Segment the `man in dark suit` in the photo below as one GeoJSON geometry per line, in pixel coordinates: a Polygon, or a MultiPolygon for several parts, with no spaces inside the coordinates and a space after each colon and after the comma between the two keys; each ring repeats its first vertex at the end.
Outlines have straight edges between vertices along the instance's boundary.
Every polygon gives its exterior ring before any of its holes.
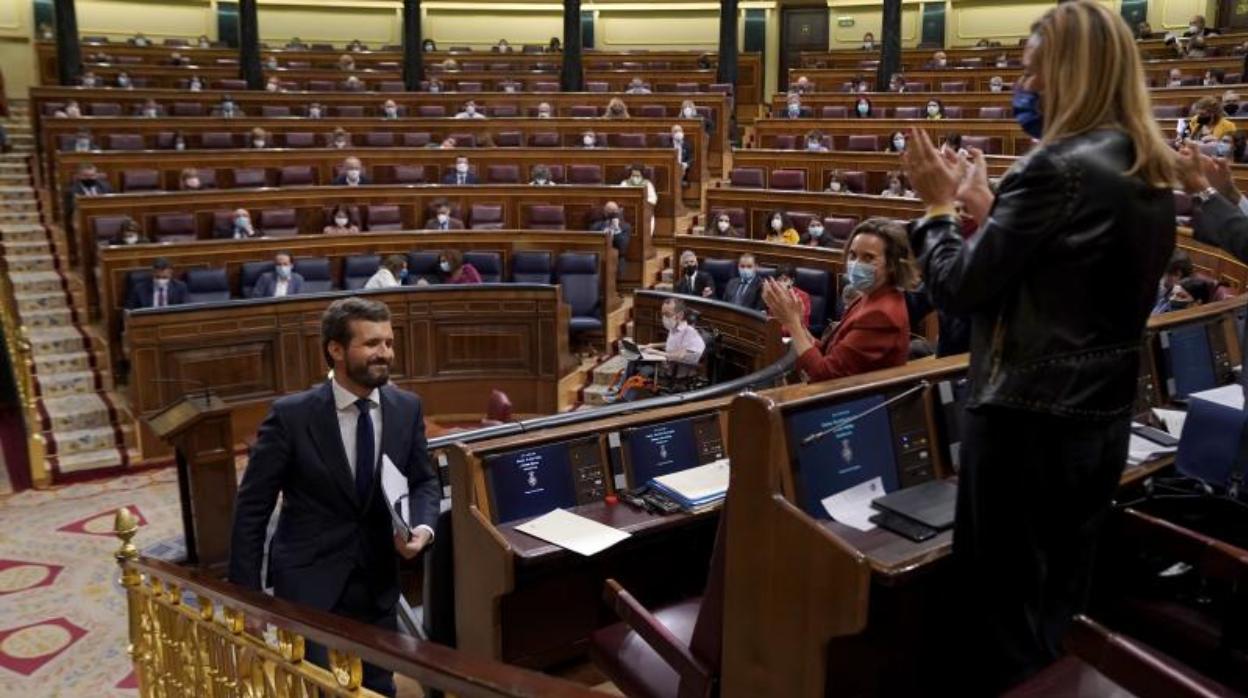
{"type": "MultiPolygon", "coordinates": [[[[267,524],[280,494],[284,503],[269,549],[268,572],[275,596],[395,631],[399,597],[398,558],[413,559],[430,543],[442,493],[427,450],[421,403],[417,396],[388,384],[394,337],[388,308],[382,303],[353,296],[332,303],[322,317],[322,348],[334,375],[322,385],[276,401],[260,427],[237,496],[231,546],[229,580],[252,589],[260,589],[267,524]],[[412,535],[396,534],[380,484],[380,468],[388,460],[407,478],[412,535]]],[[[363,686],[393,697],[395,686],[391,672],[365,663],[363,686]]],[[[327,667],[327,649],[310,643],[305,656],[316,663],[327,667]]]]}
{"type": "Polygon", "coordinates": [[[274,258],[275,264],[274,271],[265,272],[258,277],[254,287],[252,298],[283,297],[302,293],[304,280],[300,274],[294,272],[291,254],[283,251],[277,253],[274,258]]]}
{"type": "Polygon", "coordinates": [[[342,164],[341,171],[335,178],[332,183],[333,185],[344,186],[350,186],[367,185],[372,184],[371,179],[363,172],[361,160],[353,156],[345,158],[342,164]]]}
{"type": "Polygon", "coordinates": [[[715,281],[708,272],[698,270],[698,261],[695,253],[691,250],[686,250],[681,253],[680,260],[680,267],[675,271],[678,275],[674,288],[675,293],[693,296],[711,298],[715,296],[715,281]]]}
{"type": "Polygon", "coordinates": [[[456,158],[456,162],[454,170],[445,174],[442,180],[442,184],[465,185],[472,185],[479,184],[479,180],[476,174],[470,171],[469,158],[461,156],[456,158]]]}
{"type": "Polygon", "coordinates": [[[186,283],[173,278],[173,270],[168,260],[162,257],[153,261],[151,278],[139,281],[132,286],[127,296],[125,304],[125,309],[134,309],[178,305],[186,302],[187,288],[186,283]]]}
{"type": "Polygon", "coordinates": [[[721,300],[748,308],[762,310],[761,290],[762,285],[757,273],[757,265],[752,254],[747,253],[740,256],[738,264],[738,276],[732,279],[727,283],[721,300]]]}
{"type": "Polygon", "coordinates": [[[438,201],[435,205],[435,216],[425,221],[424,230],[459,230],[465,227],[461,220],[450,216],[451,209],[448,203],[444,201],[438,201]]]}
{"type": "Polygon", "coordinates": [[[112,193],[111,187],[106,179],[101,179],[97,168],[93,164],[85,163],[79,167],[72,189],[73,194],[79,196],[95,196],[112,193]]]}
{"type": "Polygon", "coordinates": [[[595,232],[602,231],[610,232],[612,236],[612,244],[619,253],[622,260],[628,248],[632,230],[631,224],[622,220],[619,204],[613,201],[607,201],[603,208],[603,217],[591,224],[590,230],[595,232]]]}
{"type": "Polygon", "coordinates": [[[685,140],[683,127],[678,124],[672,126],[670,130],[673,148],[677,150],[682,170],[682,180],[687,180],[687,172],[692,160],[692,148],[689,142],[685,140]]]}

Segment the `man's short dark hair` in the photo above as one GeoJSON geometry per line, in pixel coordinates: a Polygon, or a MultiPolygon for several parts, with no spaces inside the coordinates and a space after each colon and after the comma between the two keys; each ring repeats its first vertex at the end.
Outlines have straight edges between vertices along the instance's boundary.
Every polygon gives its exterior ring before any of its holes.
{"type": "Polygon", "coordinates": [[[670,297],[664,301],[664,304],[671,304],[674,313],[678,314],[683,318],[688,318],[688,309],[686,304],[682,299],[670,297]]]}
{"type": "Polygon", "coordinates": [[[321,336],[323,353],[328,367],[333,368],[333,359],[328,350],[328,345],[332,340],[345,348],[350,344],[352,338],[351,323],[354,319],[372,322],[386,322],[390,320],[390,313],[387,306],[383,302],[353,296],[334,301],[323,313],[321,323],[321,336]]]}
{"type": "Polygon", "coordinates": [[[157,257],[152,264],[152,269],[155,271],[161,271],[172,268],[170,263],[165,257],[157,257]]]}
{"type": "Polygon", "coordinates": [[[777,267],[775,274],[775,278],[785,277],[795,281],[797,273],[794,265],[790,264],[782,264],[777,267]]]}
{"type": "Polygon", "coordinates": [[[1188,253],[1181,249],[1175,249],[1168,264],[1166,273],[1182,279],[1192,276],[1194,272],[1194,265],[1188,253]]]}

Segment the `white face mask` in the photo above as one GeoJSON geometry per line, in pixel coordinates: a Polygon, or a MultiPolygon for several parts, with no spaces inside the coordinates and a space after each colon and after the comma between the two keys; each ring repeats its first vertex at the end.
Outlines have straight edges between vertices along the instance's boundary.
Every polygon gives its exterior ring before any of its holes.
{"type": "Polygon", "coordinates": [[[697,113],[695,109],[690,107],[683,110],[683,115],[687,118],[694,118],[697,113]]]}
{"type": "Polygon", "coordinates": [[[266,144],[266,141],[262,139],[254,139],[253,144],[255,148],[264,148],[266,144]]]}
{"type": "Polygon", "coordinates": [[[996,93],[1000,93],[1003,89],[1003,85],[994,83],[990,85],[990,91],[996,93]]]}
{"type": "Polygon", "coordinates": [[[434,84],[429,86],[429,92],[434,93],[439,93],[440,91],[440,86],[436,84],[434,84]]]}
{"type": "Polygon", "coordinates": [[[144,109],[144,115],[149,118],[154,118],[158,116],[158,110],[153,107],[148,107],[144,109]]]}
{"type": "Polygon", "coordinates": [[[644,178],[640,175],[634,175],[629,178],[630,183],[636,186],[641,186],[644,182],[644,178]]]}
{"type": "Polygon", "coordinates": [[[355,182],[359,182],[361,175],[361,170],[353,168],[346,170],[346,177],[348,181],[355,182]]]}
{"type": "Polygon", "coordinates": [[[857,111],[860,115],[864,115],[868,114],[870,110],[870,106],[865,103],[859,103],[857,106],[857,111]]]}
{"type": "Polygon", "coordinates": [[[1189,32],[1193,34],[1195,34],[1199,31],[1199,27],[1197,25],[1193,24],[1189,26],[1189,32]]]}
{"type": "Polygon", "coordinates": [[[904,150],[905,146],[905,139],[901,137],[898,137],[893,140],[894,149],[899,151],[904,150]]]}
{"type": "Polygon", "coordinates": [[[842,183],[834,181],[829,184],[829,190],[833,192],[840,192],[842,189],[842,183]]]}
{"type": "Polygon", "coordinates": [[[448,222],[449,218],[449,214],[445,213],[438,213],[436,216],[437,221],[440,223],[444,223],[448,222]]]}
{"type": "Polygon", "coordinates": [[[456,169],[457,173],[463,174],[468,172],[469,168],[468,163],[456,163],[456,169]]]}
{"type": "Polygon", "coordinates": [[[595,138],[592,136],[583,136],[583,144],[586,146],[593,146],[595,143],[595,138]]]}
{"type": "Polygon", "coordinates": [[[940,108],[936,105],[927,105],[927,114],[930,116],[937,116],[940,112],[940,108]]]}
{"type": "Polygon", "coordinates": [[[662,324],[665,329],[669,331],[673,330],[677,325],[677,320],[673,317],[667,316],[663,316],[661,319],[662,324]]]}
{"type": "Polygon", "coordinates": [[[476,107],[470,105],[470,106],[466,107],[465,110],[467,114],[471,115],[475,115],[476,111],[476,107]]]}
{"type": "Polygon", "coordinates": [[[66,116],[76,118],[81,117],[81,109],[77,106],[71,106],[66,108],[65,112],[66,116]]]}
{"type": "Polygon", "coordinates": [[[824,231],[822,226],[812,225],[808,227],[808,232],[811,236],[816,238],[821,237],[824,231]]]}
{"type": "Polygon", "coordinates": [[[184,141],[179,140],[175,142],[174,146],[175,150],[185,150],[186,146],[184,141]]]}
{"type": "Polygon", "coordinates": [[[123,237],[123,240],[126,245],[130,245],[137,244],[139,238],[137,234],[128,234],[123,237]]]}
{"type": "Polygon", "coordinates": [[[201,184],[200,179],[196,178],[188,178],[185,183],[186,189],[199,189],[201,184]]]}
{"type": "Polygon", "coordinates": [[[312,107],[314,108],[310,108],[308,114],[309,118],[321,118],[321,109],[317,107],[312,107]]]}
{"type": "Polygon", "coordinates": [[[683,132],[676,132],[672,134],[672,139],[673,143],[679,144],[679,143],[683,142],[683,132]]]}
{"type": "Polygon", "coordinates": [[[86,151],[91,149],[91,142],[87,139],[78,139],[75,143],[75,150],[80,151],[86,151]]]}
{"type": "Polygon", "coordinates": [[[717,226],[719,231],[724,232],[728,231],[730,229],[731,225],[730,221],[718,221],[717,226]]]}
{"type": "Polygon", "coordinates": [[[515,91],[515,86],[513,85],[509,84],[504,86],[504,92],[507,93],[514,93],[515,91]]]}
{"type": "Polygon", "coordinates": [[[292,271],[292,265],[277,265],[275,269],[277,276],[282,279],[289,279],[291,275],[292,271]]]}
{"type": "Polygon", "coordinates": [[[539,111],[538,114],[538,118],[550,118],[551,115],[549,111],[539,111]]]}
{"type": "Polygon", "coordinates": [[[449,261],[442,260],[439,265],[440,270],[445,273],[449,273],[451,270],[451,265],[449,261]]]}
{"type": "Polygon", "coordinates": [[[279,88],[278,83],[266,83],[266,90],[270,92],[277,92],[279,88]]]}
{"type": "Polygon", "coordinates": [[[397,117],[397,107],[385,107],[385,115],[390,118],[394,118],[397,117]]]}
{"type": "Polygon", "coordinates": [[[771,228],[776,231],[780,231],[782,227],[782,220],[778,219],[773,219],[771,222],[771,228]]]}
{"type": "Polygon", "coordinates": [[[345,216],[336,216],[334,220],[336,225],[339,227],[346,227],[349,222],[349,217],[345,216]]]}

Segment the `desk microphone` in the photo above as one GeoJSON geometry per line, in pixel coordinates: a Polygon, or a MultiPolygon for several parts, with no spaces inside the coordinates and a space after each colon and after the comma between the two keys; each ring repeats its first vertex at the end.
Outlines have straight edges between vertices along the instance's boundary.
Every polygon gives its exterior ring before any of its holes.
{"type": "Polygon", "coordinates": [[[875,412],[930,387],[930,383],[926,380],[922,380],[913,387],[875,406],[836,421],[830,427],[810,434],[803,438],[800,443],[803,447],[808,446],[823,439],[830,434],[852,423],[865,416],[875,412]]]}
{"type": "Polygon", "coordinates": [[[190,384],[194,385],[198,388],[202,389],[202,397],[205,407],[210,403],[211,390],[210,385],[206,382],[195,379],[183,378],[168,378],[164,379],[158,378],[153,379],[149,379],[151,383],[166,384],[177,384],[181,385],[190,384]]]}

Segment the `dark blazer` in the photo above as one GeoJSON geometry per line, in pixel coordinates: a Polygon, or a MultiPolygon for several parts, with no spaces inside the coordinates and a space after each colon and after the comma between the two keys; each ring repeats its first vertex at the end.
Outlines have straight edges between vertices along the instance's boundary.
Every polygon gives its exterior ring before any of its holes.
{"type": "MultiPolygon", "coordinates": [[[[601,219],[590,224],[590,231],[596,232],[607,231],[610,222],[606,219],[601,219]]],[[[621,219],[619,221],[619,234],[626,235],[631,235],[633,226],[629,223],[621,219]]]]}
{"type": "MultiPolygon", "coordinates": [[[[153,307],[154,295],[154,284],[150,278],[137,283],[130,289],[125,302],[125,309],[135,309],[153,307]]],[[[178,305],[186,302],[187,286],[183,281],[176,279],[171,279],[167,294],[168,305],[178,305]]]]}
{"type": "MultiPolygon", "coordinates": [[[[744,290],[742,299],[739,305],[749,308],[759,310],[763,308],[761,293],[762,284],[760,276],[757,275],[749,281],[744,290]]],[[[726,302],[733,303],[743,283],[741,277],[733,277],[727,284],[720,299],[726,302]]]]}
{"type": "Polygon", "coordinates": [[[679,147],[680,161],[683,164],[689,164],[692,160],[692,148],[690,142],[687,140],[682,140],[679,147]]]}
{"type": "MultiPolygon", "coordinates": [[[[1233,203],[1219,195],[1211,198],[1204,204],[1198,206],[1194,218],[1194,237],[1198,240],[1218,247],[1237,257],[1241,262],[1248,263],[1248,217],[1233,203]]],[[[1248,346],[1248,324],[1246,322],[1241,339],[1241,346],[1248,346]]],[[[1240,382],[1248,391],[1248,372],[1241,372],[1240,382]]]]}
{"type": "Polygon", "coordinates": [[[93,186],[89,185],[85,180],[75,180],[72,188],[73,194],[81,196],[92,196],[112,193],[113,191],[107,180],[101,178],[90,181],[95,185],[93,186]]]}
{"type": "MultiPolygon", "coordinates": [[[[447,224],[447,229],[452,230],[459,230],[465,228],[464,224],[461,219],[450,217],[447,224]]],[[[426,219],[423,229],[428,230],[438,230],[442,229],[435,216],[435,218],[426,219]]]]}
{"type": "MultiPolygon", "coordinates": [[[[458,173],[453,170],[444,175],[442,179],[442,184],[456,184],[457,182],[458,173]]],[[[465,180],[466,184],[480,184],[479,179],[477,175],[471,171],[465,174],[465,180]]]]}
{"type": "MultiPolygon", "coordinates": [[[[343,174],[339,174],[332,182],[333,185],[344,186],[353,186],[348,184],[345,173],[343,174]]],[[[361,174],[358,185],[371,185],[372,181],[370,177],[364,174],[361,174]]]]}
{"type": "MultiPolygon", "coordinates": [[[[260,428],[237,494],[231,544],[229,580],[252,589],[261,589],[261,570],[268,522],[280,493],[284,502],[269,549],[269,576],[276,596],[324,610],[332,610],[353,570],[360,566],[367,573],[378,611],[390,611],[399,600],[398,556],[394,549],[392,525],[380,487],[379,471],[367,501],[359,501],[340,434],[331,383],[327,381],[319,386],[275,401],[260,428]]],[[[408,479],[412,525],[435,526],[442,490],[427,450],[421,402],[418,396],[388,384],[380,389],[382,421],[381,450],[408,479]]]]}
{"type": "Polygon", "coordinates": [[[682,273],[677,269],[678,276],[675,284],[674,291],[679,294],[689,295],[698,297],[702,297],[705,289],[710,288],[712,298],[715,294],[715,283],[713,277],[708,273],[704,271],[696,271],[691,282],[690,277],[682,273]]]}
{"type": "MultiPolygon", "coordinates": [[[[259,276],[255,284],[252,297],[257,298],[273,297],[276,289],[277,278],[275,272],[265,272],[259,276]]],[[[304,280],[300,274],[293,272],[292,273],[288,283],[287,295],[294,295],[302,292],[304,280]]]]}

